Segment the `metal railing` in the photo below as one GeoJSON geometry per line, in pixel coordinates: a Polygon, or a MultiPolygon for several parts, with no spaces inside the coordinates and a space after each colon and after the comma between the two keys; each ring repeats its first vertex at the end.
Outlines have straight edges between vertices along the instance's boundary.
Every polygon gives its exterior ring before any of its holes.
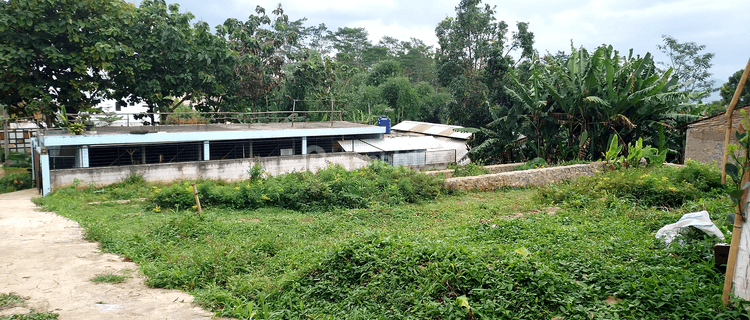
{"type": "Polygon", "coordinates": [[[169,112],[147,113],[127,113],[87,114],[83,113],[65,114],[69,122],[84,122],[88,120],[92,121],[97,125],[127,126],[125,127],[149,125],[154,126],[174,125],[239,123],[243,124],[262,123],[278,123],[287,122],[292,124],[296,122],[306,122],[314,115],[321,114],[325,115],[321,121],[330,121],[332,125],[335,118],[343,122],[343,112],[339,110],[330,110],[326,111],[276,111],[254,112],[169,112]]]}

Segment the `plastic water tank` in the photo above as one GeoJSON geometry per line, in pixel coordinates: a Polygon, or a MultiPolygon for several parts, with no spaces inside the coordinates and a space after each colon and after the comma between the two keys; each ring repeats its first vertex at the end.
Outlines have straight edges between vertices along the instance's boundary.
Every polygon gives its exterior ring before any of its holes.
{"type": "Polygon", "coordinates": [[[389,117],[385,116],[382,116],[378,118],[377,126],[384,126],[386,129],[385,133],[388,134],[390,134],[391,130],[390,131],[391,125],[391,121],[389,117]]]}

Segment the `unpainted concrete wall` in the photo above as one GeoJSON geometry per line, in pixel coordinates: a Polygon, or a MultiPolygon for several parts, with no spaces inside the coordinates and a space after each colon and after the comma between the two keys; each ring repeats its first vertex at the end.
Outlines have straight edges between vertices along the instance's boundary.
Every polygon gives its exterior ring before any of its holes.
{"type": "Polygon", "coordinates": [[[604,162],[597,162],[593,163],[535,169],[516,171],[511,171],[478,176],[464,177],[459,177],[446,179],[446,187],[462,190],[491,190],[504,187],[519,187],[543,185],[570,179],[581,176],[590,176],[602,170],[605,164],[604,162]]]}
{"type": "Polygon", "coordinates": [[[293,172],[310,171],[314,172],[331,164],[340,165],[349,171],[369,165],[371,161],[368,157],[355,153],[322,154],[300,155],[287,156],[225,160],[184,162],[177,163],[88,168],[60,169],[51,171],[51,190],[58,188],[75,184],[77,179],[83,185],[93,184],[99,186],[111,184],[121,181],[132,174],[141,174],[147,182],[169,182],[184,179],[219,179],[227,181],[236,181],[248,179],[250,169],[256,162],[260,164],[267,174],[273,176],[293,172]]]}
{"type": "MultiPolygon", "coordinates": [[[[489,170],[490,174],[514,171],[514,167],[523,165],[526,163],[509,163],[511,164],[489,165],[484,167],[489,170]]],[[[439,170],[424,172],[428,175],[433,175],[444,174],[446,178],[451,178],[454,170],[450,169],[444,170],[439,170]]]]}

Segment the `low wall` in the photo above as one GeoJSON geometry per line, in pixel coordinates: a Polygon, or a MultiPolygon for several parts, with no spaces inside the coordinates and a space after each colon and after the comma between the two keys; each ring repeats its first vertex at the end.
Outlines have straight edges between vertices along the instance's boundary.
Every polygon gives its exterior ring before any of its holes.
{"type": "Polygon", "coordinates": [[[543,185],[570,179],[581,176],[587,176],[592,175],[602,170],[604,166],[605,162],[596,162],[594,163],[555,167],[504,172],[477,176],[449,178],[445,181],[446,187],[462,190],[490,190],[505,187],[519,187],[543,185]]]}
{"type": "MultiPolygon", "coordinates": [[[[489,165],[484,167],[492,174],[514,171],[514,168],[518,166],[524,165],[526,163],[509,163],[511,164],[489,165]]],[[[453,169],[447,169],[441,170],[428,171],[424,173],[428,175],[433,175],[444,174],[446,178],[451,178],[454,171],[453,169]]]]}
{"type": "Polygon", "coordinates": [[[236,181],[248,179],[250,169],[255,163],[259,163],[268,175],[273,176],[292,172],[315,171],[333,164],[340,165],[348,170],[352,170],[370,165],[371,159],[366,156],[355,153],[328,153],[324,154],[301,155],[255,158],[186,162],[108,167],[82,168],[51,170],[50,175],[52,190],[62,187],[72,185],[78,181],[84,185],[94,184],[99,186],[111,184],[118,182],[133,174],[140,174],[148,182],[168,182],[186,179],[219,179],[227,181],[236,181]]]}

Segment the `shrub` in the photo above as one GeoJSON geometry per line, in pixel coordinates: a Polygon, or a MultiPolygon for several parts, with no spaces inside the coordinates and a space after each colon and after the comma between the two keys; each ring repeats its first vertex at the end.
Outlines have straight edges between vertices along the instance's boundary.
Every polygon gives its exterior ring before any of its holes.
{"type": "Polygon", "coordinates": [[[27,189],[32,188],[33,186],[31,173],[10,173],[0,178],[0,193],[4,193],[27,189]]]}
{"type": "Polygon", "coordinates": [[[482,163],[470,163],[464,166],[456,166],[458,165],[451,166],[454,170],[451,177],[458,177],[475,176],[487,174],[491,172],[487,169],[486,169],[482,163]]]}
{"type": "MultiPolygon", "coordinates": [[[[373,203],[398,204],[406,202],[413,203],[436,198],[441,193],[442,181],[439,177],[428,176],[404,167],[394,167],[381,162],[376,162],[365,168],[349,171],[340,166],[331,166],[315,173],[307,172],[297,172],[264,179],[257,177],[241,182],[233,183],[206,180],[197,182],[201,205],[207,207],[245,209],[254,209],[264,207],[276,207],[295,210],[328,210],[334,208],[364,208],[373,203]]],[[[164,208],[188,208],[194,206],[194,201],[192,189],[188,182],[171,184],[162,188],[152,187],[151,199],[155,205],[164,208]]]]}
{"type": "Polygon", "coordinates": [[[724,188],[720,183],[720,173],[715,169],[709,166],[695,162],[688,162],[687,166],[683,168],[669,166],[652,169],[632,168],[586,177],[581,177],[573,181],[550,185],[539,189],[538,196],[541,200],[553,203],[570,205],[574,207],[584,206],[590,201],[596,199],[607,199],[611,197],[627,198],[646,206],[680,207],[685,202],[703,197],[711,197],[724,192],[724,188]]]}

